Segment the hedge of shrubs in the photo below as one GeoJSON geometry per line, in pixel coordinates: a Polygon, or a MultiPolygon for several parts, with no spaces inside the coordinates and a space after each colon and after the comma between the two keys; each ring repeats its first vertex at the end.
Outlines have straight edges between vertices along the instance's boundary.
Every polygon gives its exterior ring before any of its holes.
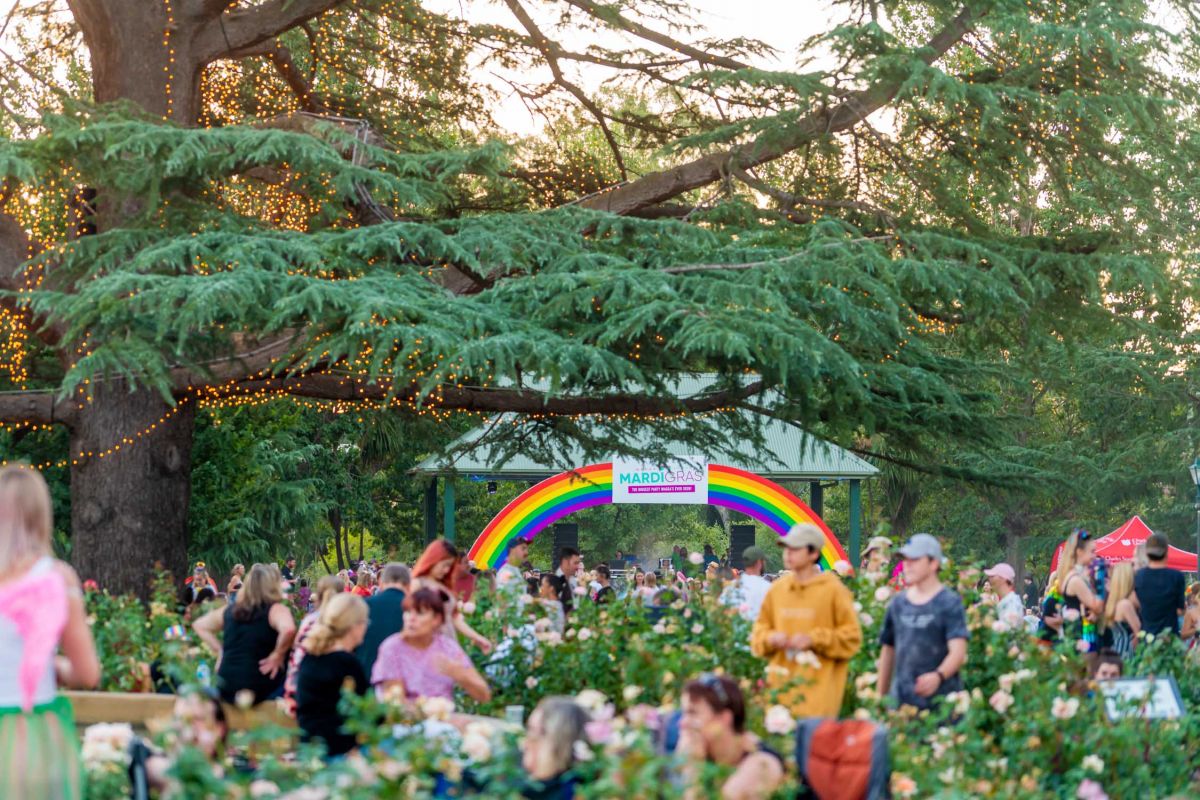
{"type": "MultiPolygon", "coordinates": [[[[930,714],[891,709],[874,691],[875,642],[892,589],[867,577],[846,579],[857,600],[866,645],[853,661],[843,715],[878,720],[888,726],[895,797],[1101,798],[1198,796],[1200,789],[1200,672],[1178,641],[1141,639],[1125,674],[1175,676],[1188,713],[1171,721],[1109,720],[1096,687],[1087,682],[1083,659],[1072,650],[1040,648],[1023,629],[1013,630],[997,620],[974,588],[976,572],[949,569],[946,574],[959,575],[971,632],[964,690],[930,714]]],[[[677,797],[677,764],[656,745],[659,720],[676,706],[682,683],[703,671],[721,671],[735,678],[752,699],[747,724],[780,752],[791,753],[794,721],[763,685],[763,663],[748,652],[749,624],[717,603],[714,591],[649,612],[636,602],[597,607],[584,599],[561,636],[542,621],[535,605],[516,606],[501,595],[481,597],[467,607],[473,627],[496,641],[508,641],[492,659],[471,653],[493,683],[494,697],[482,707],[464,700],[460,710],[502,718],[510,705],[530,711],[543,696],[574,694],[592,711],[591,745],[577,763],[584,797],[677,797]]],[[[194,753],[182,755],[176,768],[188,797],[386,798],[427,796],[466,772],[487,781],[489,797],[503,796],[520,774],[519,734],[468,730],[466,735],[392,736],[393,725],[414,723],[397,706],[349,698],[367,756],[329,767],[309,748],[290,753],[277,750],[278,730],[235,736],[235,750],[253,754],[254,770],[204,762],[194,753]]],[[[157,659],[168,673],[190,681],[203,654],[190,641],[165,638],[181,621],[168,601],[169,583],[161,584],[148,612],[138,601],[91,591],[88,601],[110,688],[144,687],[148,664],[157,659]]],[[[85,749],[90,776],[89,798],[127,798],[123,746],[128,730],[118,726],[88,731],[85,749]]],[[[794,773],[778,796],[791,796],[797,787],[794,773]]],[[[423,712],[437,719],[446,712],[434,704],[423,712]]]]}

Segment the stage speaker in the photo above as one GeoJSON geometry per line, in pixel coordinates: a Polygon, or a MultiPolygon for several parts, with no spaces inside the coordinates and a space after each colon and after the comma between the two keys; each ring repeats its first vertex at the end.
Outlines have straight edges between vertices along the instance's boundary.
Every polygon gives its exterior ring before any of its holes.
{"type": "Polygon", "coordinates": [[[551,570],[552,572],[558,568],[560,560],[560,552],[563,547],[570,547],[578,550],[578,525],[574,523],[559,523],[554,525],[554,543],[551,570]]]}
{"type": "Polygon", "coordinates": [[[742,555],[745,549],[755,544],[756,532],[754,525],[738,525],[731,525],[730,532],[730,564],[733,568],[741,570],[745,567],[742,555]]]}

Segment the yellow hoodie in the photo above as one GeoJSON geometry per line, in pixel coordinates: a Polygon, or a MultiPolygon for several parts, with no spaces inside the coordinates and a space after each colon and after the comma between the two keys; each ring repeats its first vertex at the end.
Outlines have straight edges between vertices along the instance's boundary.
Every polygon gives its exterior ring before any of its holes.
{"type": "Polygon", "coordinates": [[[848,662],[861,648],[862,634],[851,593],[833,572],[823,572],[802,584],[790,573],[774,582],[767,593],[751,635],[751,650],[757,656],[770,659],[767,669],[767,685],[774,689],[800,678],[805,683],[785,693],[782,700],[798,717],[838,716],[842,704],[848,672],[848,662]],[[809,655],[785,649],[777,650],[766,642],[773,631],[790,635],[805,633],[813,639],[809,655]],[[819,661],[819,667],[810,664],[812,655],[819,661]]]}

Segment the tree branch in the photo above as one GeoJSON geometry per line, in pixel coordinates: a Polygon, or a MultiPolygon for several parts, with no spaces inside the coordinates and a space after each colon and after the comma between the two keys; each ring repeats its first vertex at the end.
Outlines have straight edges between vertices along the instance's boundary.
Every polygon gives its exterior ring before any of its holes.
{"type": "MultiPolygon", "coordinates": [[[[437,399],[425,400],[430,408],[494,413],[509,412],[552,415],[698,413],[730,407],[764,391],[766,387],[761,380],[735,390],[727,390],[690,398],[662,398],[639,395],[615,395],[595,397],[565,396],[551,397],[541,392],[529,390],[447,386],[438,388],[437,399]]],[[[231,387],[224,396],[236,396],[264,391],[281,390],[292,395],[331,400],[352,401],[386,401],[393,398],[412,403],[422,397],[416,383],[399,393],[389,393],[386,383],[368,383],[352,375],[329,372],[321,372],[297,376],[243,381],[231,387]]]]}
{"type": "Polygon", "coordinates": [[[56,398],[56,391],[50,390],[32,391],[0,392],[0,419],[9,424],[21,423],[40,424],[74,424],[77,412],[77,404],[69,399],[61,400],[56,398]]]}
{"type": "MultiPolygon", "coordinates": [[[[0,307],[21,318],[24,325],[48,346],[57,347],[60,343],[61,335],[58,330],[46,326],[43,319],[35,318],[29,310],[20,304],[14,293],[28,288],[20,273],[23,265],[35,252],[27,235],[17,221],[7,214],[0,213],[0,291],[7,293],[0,296],[0,307]]],[[[6,195],[7,191],[0,191],[0,197],[6,195]]]]}
{"type": "Polygon", "coordinates": [[[234,53],[266,42],[342,4],[346,0],[269,0],[255,7],[235,10],[218,15],[201,26],[194,37],[194,52],[199,64],[206,64],[234,53]]]}
{"type": "Polygon", "coordinates": [[[313,89],[308,80],[296,66],[290,50],[276,39],[226,54],[223,58],[234,59],[253,57],[267,57],[276,70],[291,89],[301,104],[303,110],[310,113],[319,114],[328,112],[329,108],[324,101],[313,89]]]}
{"type": "Polygon", "coordinates": [[[628,176],[627,170],[617,142],[607,123],[607,117],[601,110],[581,89],[563,75],[558,59],[561,48],[545,36],[518,0],[504,0],[504,2],[528,33],[534,45],[544,56],[553,76],[555,83],[573,95],[596,119],[616,161],[622,180],[626,180],[628,176]]]}
{"type": "Polygon", "coordinates": [[[569,4],[584,11],[591,16],[610,25],[670,50],[686,55],[699,63],[736,71],[750,68],[748,64],[729,57],[715,54],[679,41],[642,25],[621,15],[614,7],[602,6],[590,0],[564,0],[569,4]]]}
{"type": "MultiPolygon", "coordinates": [[[[763,134],[752,142],[699,158],[666,171],[652,173],[580,203],[584,207],[626,215],[646,206],[658,204],[684,193],[721,179],[732,169],[747,169],[776,159],[801,147],[814,139],[851,128],[893,100],[903,84],[903,78],[884,81],[849,95],[837,105],[812,112],[799,120],[788,135],[763,134]]],[[[941,57],[971,29],[973,13],[969,6],[964,8],[940,30],[921,51],[920,60],[930,65],[941,57]]],[[[565,0],[571,4],[590,3],[590,0],[565,0]]]]}

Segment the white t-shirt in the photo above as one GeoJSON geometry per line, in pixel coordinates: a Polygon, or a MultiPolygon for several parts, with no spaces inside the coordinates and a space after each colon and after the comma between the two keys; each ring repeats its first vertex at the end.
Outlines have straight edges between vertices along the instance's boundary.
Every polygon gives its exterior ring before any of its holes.
{"type": "Polygon", "coordinates": [[[997,614],[997,619],[1012,628],[1017,628],[1024,621],[1025,611],[1020,595],[1016,592],[1012,591],[999,601],[996,606],[997,614]]]}
{"type": "Polygon", "coordinates": [[[756,621],[768,590],[771,584],[761,576],[744,574],[739,577],[738,581],[725,589],[720,598],[720,602],[724,605],[736,607],[741,615],[750,622],[756,621]]]}

